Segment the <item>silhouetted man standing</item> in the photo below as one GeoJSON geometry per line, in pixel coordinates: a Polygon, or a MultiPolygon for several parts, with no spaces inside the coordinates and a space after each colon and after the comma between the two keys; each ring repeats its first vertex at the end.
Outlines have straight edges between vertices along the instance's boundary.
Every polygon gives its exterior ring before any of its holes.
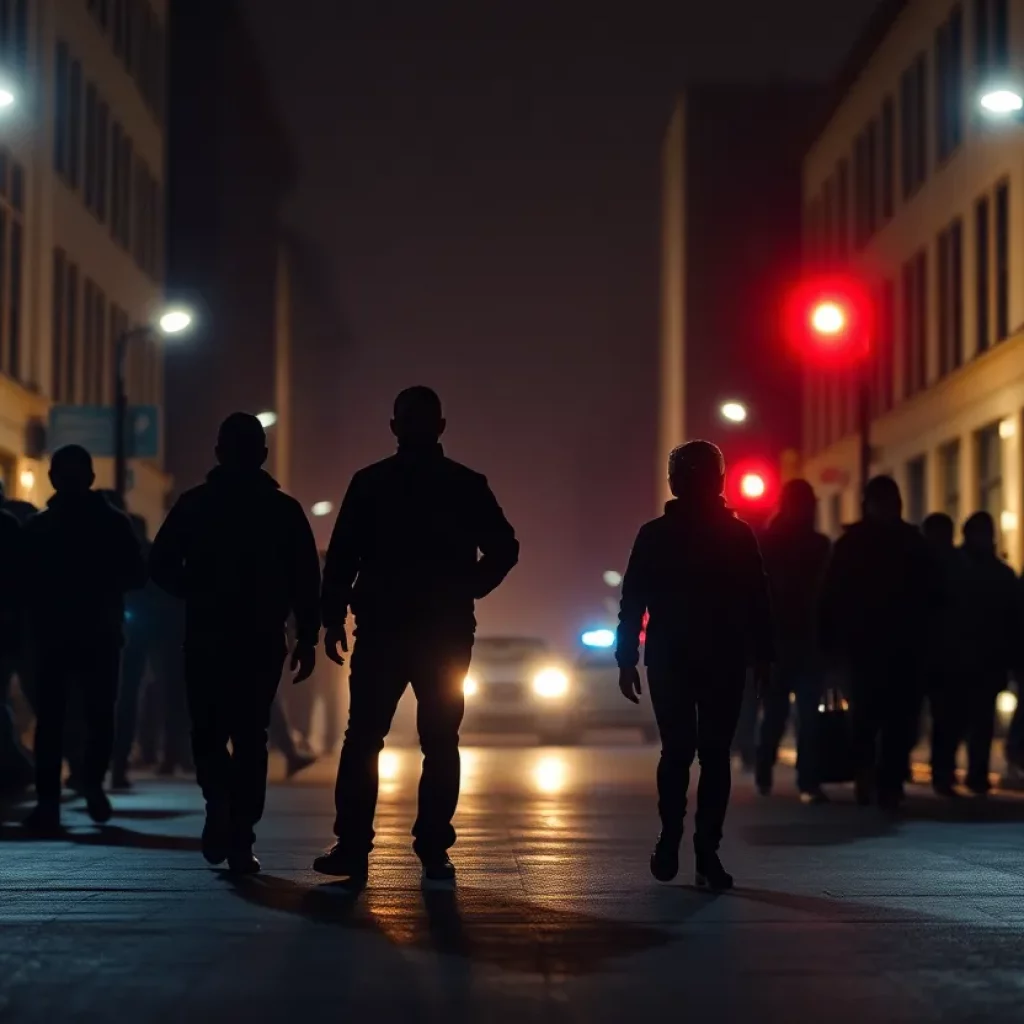
{"type": "Polygon", "coordinates": [[[864,490],[864,518],[852,526],[836,543],[824,586],[821,614],[822,641],[825,654],[849,673],[857,801],[867,805],[875,794],[881,807],[896,808],[902,800],[914,703],[924,670],[930,622],[941,605],[941,587],[934,561],[919,530],[902,519],[902,501],[899,488],[890,477],[874,477],[864,490]]]}
{"type": "Polygon", "coordinates": [[[779,512],[762,539],[761,546],[770,588],[777,652],[777,671],[763,698],[764,709],[757,750],[756,783],[762,795],[772,792],[773,770],[790,711],[790,694],[795,695],[797,714],[797,785],[804,803],[827,802],[819,778],[818,713],[823,684],[823,668],[817,629],[818,605],[831,548],[828,538],[814,529],[817,499],[811,484],[799,478],[786,484],[782,492],[779,512]]]}
{"type": "Polygon", "coordinates": [[[102,788],[111,755],[123,633],[125,593],[146,584],[145,564],[129,519],[93,489],[94,475],[90,454],[75,444],[57,450],[51,458],[50,479],[55,491],[47,508],[30,519],[24,529],[30,636],[35,649],[37,719],[35,745],[37,806],[25,823],[44,832],[59,829],[65,715],[72,684],[77,684],[86,733],[82,769],[82,783],[89,814],[98,824],[110,820],[111,805],[102,788]]]}
{"type": "Polygon", "coordinates": [[[448,853],[456,838],[452,823],[460,786],[459,731],[464,712],[463,684],[469,666],[475,631],[474,603],[496,589],[518,560],[519,544],[484,477],[445,457],[439,442],[446,426],[438,396],[428,388],[414,386],[397,397],[391,427],[398,441],[397,454],[355,474],[341,508],[326,557],[323,608],[328,656],[341,664],[339,649],[346,650],[345,622],[350,606],[356,617],[357,639],[351,667],[349,723],[337,773],[335,847],[315,861],[314,869],[361,884],[366,880],[378,787],[377,762],[401,695],[410,683],[418,701],[417,723],[424,758],[413,844],[429,881],[448,881],[456,875],[448,853]]]}
{"type": "Polygon", "coordinates": [[[669,458],[669,483],[675,499],[667,503],[664,515],[640,528],[623,581],[616,656],[620,671],[620,690],[636,704],[642,688],[638,668],[640,635],[645,612],[649,613],[645,649],[648,683],[662,743],[657,779],[662,830],[651,858],[651,872],[658,881],[671,881],[678,872],[679,845],[683,836],[690,768],[696,753],[701,765],[694,839],[697,884],[719,890],[732,888],[733,881],[717,856],[731,789],[730,747],[739,716],[748,666],[753,666],[758,690],[766,685],[773,655],[772,630],[767,582],[757,541],[749,528],[724,503],[724,461],[719,448],[703,440],[676,447],[669,458]]]}
{"type": "Polygon", "coordinates": [[[313,534],[303,510],[262,468],[268,456],[264,429],[255,416],[235,412],[220,427],[216,452],[219,464],[203,484],[181,495],[154,541],[149,563],[155,583],[186,603],[185,671],[196,773],[207,805],[202,852],[211,865],[226,861],[234,873],[256,873],[261,867],[253,854],[254,828],[264,813],[267,772],[267,729],[286,654],[285,625],[290,614],[295,615],[297,638],[291,661],[296,683],[307,679],[313,671],[319,634],[319,558],[313,534]]]}

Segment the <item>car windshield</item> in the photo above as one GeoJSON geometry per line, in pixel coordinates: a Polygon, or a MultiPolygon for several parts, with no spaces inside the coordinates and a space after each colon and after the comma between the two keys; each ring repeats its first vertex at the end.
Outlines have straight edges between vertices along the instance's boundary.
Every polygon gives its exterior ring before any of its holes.
{"type": "Polygon", "coordinates": [[[476,640],[473,657],[477,661],[497,662],[508,661],[526,661],[540,658],[548,652],[548,646],[543,640],[532,638],[506,637],[489,637],[476,640]]]}

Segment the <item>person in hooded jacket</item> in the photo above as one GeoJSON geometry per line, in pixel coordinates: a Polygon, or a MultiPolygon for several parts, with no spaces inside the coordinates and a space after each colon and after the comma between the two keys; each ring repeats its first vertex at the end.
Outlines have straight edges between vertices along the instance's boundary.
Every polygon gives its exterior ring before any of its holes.
{"type": "Polygon", "coordinates": [[[818,717],[823,685],[823,667],[817,632],[817,610],[831,549],[830,540],[815,529],[817,499],[812,486],[806,480],[798,479],[787,482],[781,494],[779,512],[760,541],[769,583],[776,639],[777,671],[763,698],[763,712],[757,749],[756,784],[763,796],[772,792],[773,770],[790,712],[792,694],[795,698],[797,717],[797,783],[803,803],[819,803],[828,801],[819,782],[818,717]]]}
{"type": "Polygon", "coordinates": [[[758,688],[766,686],[774,653],[769,595],[761,554],[753,531],[727,507],[723,497],[725,469],[721,451],[708,441],[693,441],[674,449],[669,458],[669,483],[674,498],[666,504],[664,515],[644,525],[637,535],[623,580],[616,651],[620,689],[627,700],[640,702],[640,637],[645,613],[649,615],[644,652],[648,684],[662,744],[657,778],[661,832],[651,858],[651,872],[658,881],[671,881],[678,872],[690,770],[695,754],[701,764],[694,839],[697,885],[719,890],[732,888],[733,880],[718,856],[731,787],[730,749],[740,712],[748,667],[753,667],[758,688]]]}
{"type": "Polygon", "coordinates": [[[92,487],[95,479],[91,457],[84,448],[70,444],[53,453],[49,474],[55,493],[44,510],[31,518],[24,528],[25,577],[28,599],[28,631],[35,652],[37,717],[35,743],[37,805],[24,824],[43,832],[56,832],[60,825],[61,772],[64,750],[66,713],[72,686],[77,682],[85,731],[81,781],[90,816],[99,824],[108,821],[113,810],[102,786],[112,753],[123,634],[125,593],[145,586],[147,570],[129,518],[92,487]]]}
{"type": "Polygon", "coordinates": [[[282,492],[277,482],[262,468],[268,456],[265,432],[256,416],[234,412],[220,427],[216,451],[219,464],[201,485],[180,496],[154,540],[150,556],[150,571],[156,584],[185,603],[185,677],[197,778],[207,805],[202,854],[213,865],[227,860],[230,871],[240,874],[258,873],[261,865],[253,854],[254,830],[264,811],[268,765],[267,730],[287,651],[284,627],[294,613],[297,637],[290,661],[296,684],[308,678],[314,667],[320,624],[319,600],[320,562],[312,530],[300,503],[282,492]]]}
{"type": "Polygon", "coordinates": [[[871,478],[864,491],[864,517],[836,541],[822,591],[820,623],[823,652],[834,666],[846,672],[849,682],[852,739],[858,803],[867,804],[876,796],[880,806],[893,810],[902,800],[915,701],[924,671],[931,624],[942,604],[942,585],[934,560],[920,531],[902,519],[902,498],[897,484],[888,476],[871,478]]]}

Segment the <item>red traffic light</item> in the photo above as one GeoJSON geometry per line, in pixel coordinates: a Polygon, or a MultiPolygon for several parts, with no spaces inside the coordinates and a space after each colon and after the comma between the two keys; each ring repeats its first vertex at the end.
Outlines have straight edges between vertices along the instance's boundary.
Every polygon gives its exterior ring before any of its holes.
{"type": "Polygon", "coordinates": [[[760,500],[765,494],[767,490],[767,485],[763,477],[759,473],[751,472],[744,475],[740,481],[740,489],[741,493],[746,499],[754,501],[760,500]]]}
{"type": "Polygon", "coordinates": [[[832,276],[806,280],[794,289],[786,305],[784,330],[789,344],[802,360],[826,367],[853,366],[870,354],[874,322],[874,306],[870,295],[862,284],[854,278],[843,276],[832,276]]]}
{"type": "Polygon", "coordinates": [[[774,508],[777,498],[777,475],[775,469],[767,460],[748,459],[735,462],[728,470],[726,486],[726,499],[730,505],[742,511],[751,512],[767,512],[774,508]]]}

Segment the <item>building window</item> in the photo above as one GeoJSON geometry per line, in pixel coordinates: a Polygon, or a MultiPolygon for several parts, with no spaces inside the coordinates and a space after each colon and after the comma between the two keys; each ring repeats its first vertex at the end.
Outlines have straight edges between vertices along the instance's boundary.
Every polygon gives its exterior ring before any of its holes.
{"type": "Polygon", "coordinates": [[[900,95],[901,107],[901,172],[903,197],[908,200],[923,184],[927,175],[927,57],[922,53],[902,75],[900,95]]]}
{"type": "Polygon", "coordinates": [[[939,454],[941,477],[942,501],[942,509],[955,523],[959,521],[960,513],[960,445],[959,439],[948,443],[941,448],[939,454]]]}
{"type": "Polygon", "coordinates": [[[963,301],[962,222],[958,219],[946,230],[940,233],[938,240],[938,283],[937,302],[939,345],[939,372],[942,377],[963,364],[963,301]]]}
{"type": "Polygon", "coordinates": [[[123,57],[125,49],[125,10],[127,0],[112,0],[113,41],[114,51],[119,57],[123,57]]]}
{"type": "Polygon", "coordinates": [[[96,142],[97,152],[97,162],[95,211],[100,221],[105,222],[107,217],[108,201],[108,186],[110,162],[110,116],[109,107],[105,102],[99,101],[97,111],[97,138],[96,142]]]}
{"type": "Polygon", "coordinates": [[[28,0],[0,0],[0,63],[8,75],[12,73],[19,79],[23,78],[26,70],[28,46],[28,0]]]}
{"type": "Polygon", "coordinates": [[[56,52],[55,77],[54,151],[54,166],[57,173],[63,177],[68,173],[69,147],[70,74],[70,58],[67,44],[58,41],[56,52]]]}
{"type": "Polygon", "coordinates": [[[881,211],[883,222],[890,220],[894,214],[895,180],[895,119],[894,102],[892,97],[887,97],[883,103],[881,125],[881,211]]]}
{"type": "Polygon", "coordinates": [[[977,507],[979,511],[989,511],[997,525],[1000,521],[1003,504],[1002,451],[1002,445],[999,429],[999,423],[995,423],[979,431],[976,436],[978,467],[978,484],[977,507]]]}
{"type": "Polygon", "coordinates": [[[1009,183],[1003,183],[996,189],[995,206],[995,278],[996,300],[996,341],[1006,340],[1010,333],[1009,306],[1009,183]]]}
{"type": "Polygon", "coordinates": [[[891,410],[894,404],[894,388],[896,319],[895,282],[887,279],[882,286],[879,300],[878,353],[877,359],[878,381],[876,404],[876,413],[883,414],[891,410]]]}
{"type": "Polygon", "coordinates": [[[20,164],[12,160],[6,151],[0,151],[1,178],[0,185],[0,371],[13,379],[22,380],[22,330],[24,251],[24,171],[20,164]]]}
{"type": "Polygon", "coordinates": [[[903,305],[903,345],[904,397],[909,398],[925,388],[927,381],[927,301],[927,253],[922,249],[915,257],[904,264],[902,277],[903,305]]]}
{"type": "Polygon", "coordinates": [[[868,237],[873,236],[877,229],[879,221],[878,200],[878,161],[879,139],[879,124],[877,119],[873,119],[869,124],[866,133],[866,153],[865,158],[867,166],[865,204],[866,202],[866,228],[868,237]]]}
{"type": "Polygon", "coordinates": [[[79,400],[78,378],[79,368],[78,331],[79,276],[77,266],[70,261],[62,250],[56,249],[54,253],[52,331],[53,360],[52,397],[56,403],[77,404],[79,400]]]}
{"type": "Polygon", "coordinates": [[[839,162],[837,173],[837,189],[835,217],[836,221],[836,249],[839,259],[845,259],[849,254],[849,207],[850,203],[849,172],[849,162],[846,158],[839,162]]]}
{"type": "Polygon", "coordinates": [[[946,160],[958,147],[962,141],[963,69],[963,19],[962,8],[957,4],[946,22],[936,32],[935,118],[937,157],[940,162],[946,160]]]}
{"type": "Polygon", "coordinates": [[[926,251],[922,249],[918,254],[916,260],[916,358],[915,362],[916,380],[916,390],[922,390],[927,386],[928,328],[928,263],[926,251]]]}
{"type": "Polygon", "coordinates": [[[1008,0],[974,0],[974,24],[975,62],[980,74],[984,75],[988,72],[1006,70],[1009,64],[1009,19],[1008,0]]]}
{"type": "Polygon", "coordinates": [[[95,210],[96,206],[97,178],[97,144],[98,140],[97,121],[97,95],[95,85],[90,82],[86,88],[85,109],[85,158],[84,181],[84,197],[86,205],[90,210],[95,210]]]}
{"type": "Polygon", "coordinates": [[[976,202],[975,213],[975,287],[976,309],[976,348],[979,353],[987,350],[991,345],[990,314],[990,205],[988,197],[983,197],[976,202]]]}
{"type": "Polygon", "coordinates": [[[95,326],[94,307],[95,287],[91,279],[85,278],[83,283],[82,300],[82,398],[83,404],[94,404],[93,387],[97,359],[95,348],[94,330],[95,326]]]}
{"type": "Polygon", "coordinates": [[[826,261],[830,261],[835,258],[836,244],[835,230],[836,198],[836,178],[832,176],[825,181],[823,188],[823,203],[821,232],[823,256],[826,261]]]}
{"type": "Polygon", "coordinates": [[[94,399],[97,404],[106,404],[109,383],[112,375],[113,359],[113,352],[106,347],[106,296],[97,286],[94,293],[93,325],[95,355],[93,389],[94,399]]]}
{"type": "Polygon", "coordinates": [[[68,139],[68,182],[72,188],[78,188],[80,180],[80,167],[82,147],[82,114],[83,90],[82,65],[77,59],[71,63],[69,90],[68,139]]]}
{"type": "Polygon", "coordinates": [[[909,461],[906,468],[907,486],[907,518],[909,522],[919,525],[926,516],[926,459],[923,455],[909,461]]]}
{"type": "Polygon", "coordinates": [[[866,132],[861,132],[854,141],[853,178],[853,239],[855,249],[860,250],[864,245],[868,237],[867,220],[867,179],[869,172],[867,153],[866,132]]]}

